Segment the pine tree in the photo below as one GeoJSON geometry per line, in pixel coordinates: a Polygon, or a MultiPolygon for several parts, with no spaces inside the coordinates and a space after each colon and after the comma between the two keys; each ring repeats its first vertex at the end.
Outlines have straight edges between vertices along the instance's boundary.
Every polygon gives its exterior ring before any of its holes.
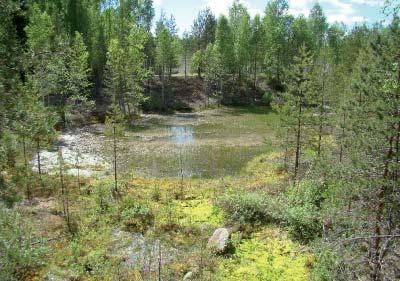
{"type": "Polygon", "coordinates": [[[191,35],[193,37],[194,45],[196,51],[205,49],[209,43],[214,43],[215,39],[215,35],[217,23],[217,20],[214,15],[208,7],[198,13],[197,17],[194,21],[192,26],[191,35]]]}
{"type": "Polygon", "coordinates": [[[279,111],[285,114],[284,124],[282,124],[283,128],[286,128],[289,140],[288,146],[293,147],[295,155],[293,178],[295,182],[298,181],[301,163],[301,152],[307,142],[306,139],[306,133],[304,132],[307,121],[310,117],[309,112],[311,93],[312,58],[311,54],[306,49],[304,44],[299,51],[299,56],[294,58],[294,63],[289,74],[288,85],[288,91],[284,94],[282,102],[278,102],[277,107],[279,111]]]}
{"type": "Polygon", "coordinates": [[[112,144],[112,160],[113,164],[114,184],[114,197],[118,197],[120,193],[118,181],[118,144],[120,140],[124,135],[124,130],[125,126],[124,125],[125,123],[123,114],[120,109],[116,100],[114,99],[112,106],[106,119],[106,125],[105,134],[111,138],[112,144]]]}

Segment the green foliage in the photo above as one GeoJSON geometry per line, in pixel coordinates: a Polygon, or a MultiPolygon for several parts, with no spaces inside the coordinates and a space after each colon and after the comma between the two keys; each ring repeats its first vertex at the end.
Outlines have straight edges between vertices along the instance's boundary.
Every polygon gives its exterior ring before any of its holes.
{"type": "Polygon", "coordinates": [[[23,219],[19,213],[6,208],[2,205],[0,205],[0,279],[13,281],[22,280],[36,269],[43,265],[43,256],[45,252],[45,248],[41,244],[40,240],[34,237],[32,233],[32,229],[25,219],[23,219]]]}
{"type": "Polygon", "coordinates": [[[215,43],[217,51],[220,56],[223,73],[233,73],[235,65],[234,57],[235,57],[234,50],[235,49],[231,47],[234,46],[234,41],[233,32],[230,27],[228,19],[224,16],[222,16],[218,19],[218,23],[216,31],[216,41],[215,43]]]}
{"type": "Polygon", "coordinates": [[[201,50],[206,48],[209,43],[214,43],[217,20],[212,12],[208,7],[198,13],[198,17],[194,20],[191,33],[193,37],[195,46],[197,50],[201,50]]]}
{"type": "Polygon", "coordinates": [[[268,76],[275,79],[280,82],[283,78],[283,69],[289,65],[289,58],[287,54],[289,53],[289,45],[287,41],[288,36],[287,32],[289,31],[286,27],[291,19],[288,15],[288,3],[284,0],[275,0],[269,2],[265,11],[264,24],[264,29],[266,30],[265,45],[266,46],[265,53],[265,57],[264,61],[266,66],[265,70],[268,76]]]}
{"type": "Polygon", "coordinates": [[[332,248],[327,247],[321,244],[314,245],[315,252],[314,257],[314,261],[310,278],[310,280],[315,281],[331,281],[335,280],[335,272],[338,262],[339,258],[332,248]]]}
{"type": "Polygon", "coordinates": [[[321,205],[324,199],[323,195],[323,191],[319,185],[316,182],[304,180],[297,186],[293,186],[288,190],[287,195],[288,204],[284,214],[284,218],[288,226],[290,234],[295,238],[304,241],[310,241],[320,236],[322,232],[322,225],[320,213],[321,209],[321,205]]]}
{"type": "Polygon", "coordinates": [[[112,206],[116,202],[113,200],[112,193],[110,187],[107,183],[102,183],[98,185],[97,184],[95,191],[95,197],[97,205],[101,213],[106,213],[112,206]]]}
{"type": "Polygon", "coordinates": [[[122,41],[119,39],[112,39],[109,44],[109,48],[107,53],[106,80],[107,92],[114,104],[118,104],[121,112],[126,116],[133,117],[132,115],[136,114],[141,104],[145,101],[143,84],[149,73],[143,66],[145,61],[144,44],[147,36],[144,32],[133,25],[128,27],[128,34],[126,39],[122,41]]]}
{"type": "MultiPolygon", "coordinates": [[[[15,183],[6,180],[2,174],[0,174],[0,204],[4,204],[8,207],[12,207],[14,203],[18,201],[19,197],[15,187],[15,183]]],[[[1,162],[1,157],[0,160],[1,162]]]]}
{"type": "Polygon", "coordinates": [[[262,97],[262,103],[265,105],[269,106],[273,100],[273,93],[270,91],[268,91],[264,93],[262,97]]]}
{"type": "Polygon", "coordinates": [[[250,53],[249,51],[251,47],[250,44],[251,32],[251,28],[250,17],[247,12],[242,14],[239,19],[239,22],[237,34],[235,37],[234,47],[235,53],[235,57],[236,67],[239,79],[241,79],[243,75],[244,70],[250,63],[250,53]]]}
{"type": "Polygon", "coordinates": [[[42,59],[49,54],[52,42],[51,40],[54,35],[53,30],[54,28],[51,17],[45,12],[41,12],[39,6],[35,3],[31,6],[30,17],[30,22],[28,26],[26,26],[25,31],[28,39],[27,43],[33,56],[37,56],[42,59]]]}
{"type": "Polygon", "coordinates": [[[258,226],[273,221],[271,206],[265,194],[258,192],[247,192],[243,190],[240,191],[236,190],[235,191],[231,190],[220,197],[216,199],[216,205],[223,210],[226,218],[229,222],[234,224],[241,225],[248,224],[252,226],[258,226]]]}
{"type": "Polygon", "coordinates": [[[203,50],[199,50],[193,54],[191,62],[191,67],[192,73],[197,73],[200,78],[201,76],[201,74],[204,70],[205,61],[204,56],[204,52],[203,50]]]}
{"type": "Polygon", "coordinates": [[[125,196],[122,200],[120,204],[120,211],[121,221],[124,227],[127,231],[144,233],[150,225],[151,226],[154,222],[154,215],[152,210],[150,206],[143,202],[139,202],[137,199],[130,196],[125,196]]]}

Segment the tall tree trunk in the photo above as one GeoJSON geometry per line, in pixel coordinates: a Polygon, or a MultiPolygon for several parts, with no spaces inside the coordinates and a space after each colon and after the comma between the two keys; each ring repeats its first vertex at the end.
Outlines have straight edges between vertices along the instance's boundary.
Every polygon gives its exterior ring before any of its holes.
{"type": "Polygon", "coordinates": [[[289,152],[288,154],[289,150],[289,133],[290,132],[286,131],[285,141],[285,145],[284,162],[284,169],[287,170],[288,170],[288,164],[289,152]]]}
{"type": "Polygon", "coordinates": [[[67,225],[69,231],[72,232],[71,221],[70,223],[69,203],[69,197],[67,188],[65,184],[63,170],[63,157],[62,152],[60,147],[59,149],[59,175],[60,179],[61,191],[62,201],[63,213],[65,217],[67,225]]]}
{"type": "Polygon", "coordinates": [[[26,142],[25,137],[24,135],[22,140],[23,142],[23,149],[24,165],[24,169],[26,185],[27,198],[30,199],[31,199],[31,195],[30,184],[29,180],[30,180],[28,176],[28,164],[26,148],[26,142]]]}
{"type": "Polygon", "coordinates": [[[254,62],[254,80],[253,84],[255,91],[257,87],[257,60],[255,57],[254,62]]]}
{"type": "Polygon", "coordinates": [[[38,170],[40,181],[42,178],[42,171],[41,166],[40,151],[40,139],[38,138],[36,139],[37,145],[37,158],[38,170]]]}
{"type": "Polygon", "coordinates": [[[300,97],[298,103],[299,101],[298,107],[299,105],[297,121],[298,121],[297,127],[296,138],[296,153],[295,164],[294,179],[295,183],[297,181],[299,166],[300,158],[301,138],[301,130],[302,106],[302,100],[300,97]]]}
{"type": "Polygon", "coordinates": [[[166,103],[165,94],[165,68],[163,65],[162,70],[161,76],[162,84],[162,106],[165,110],[166,103]]]}
{"type": "Polygon", "coordinates": [[[185,81],[187,80],[187,52],[185,49],[184,60],[184,67],[185,81]]]}
{"type": "Polygon", "coordinates": [[[324,113],[324,97],[323,95],[321,99],[320,116],[319,121],[318,138],[318,150],[317,148],[318,156],[322,155],[321,154],[322,138],[323,131],[323,127],[324,113]]]}
{"type": "MultiPolygon", "coordinates": [[[[396,146],[396,164],[397,166],[395,174],[395,179],[397,182],[398,176],[399,178],[400,166],[400,158],[399,160],[400,154],[400,120],[397,125],[397,129],[396,146]]],[[[398,114],[400,118],[400,111],[398,114]]]]}
{"type": "MultiPolygon", "coordinates": [[[[381,247],[382,237],[381,239],[382,231],[381,227],[382,223],[382,217],[384,206],[384,196],[387,189],[386,183],[383,183],[378,190],[376,194],[375,213],[375,220],[373,234],[374,232],[374,237],[372,243],[372,253],[371,258],[372,266],[371,279],[374,281],[382,281],[381,271],[382,267],[381,258],[381,247]]],[[[392,135],[389,139],[389,146],[386,155],[385,164],[384,162],[383,179],[384,181],[388,180],[390,176],[389,166],[391,161],[393,157],[393,144],[394,138],[392,135]]]]}
{"type": "Polygon", "coordinates": [[[117,168],[117,148],[116,131],[116,125],[114,120],[113,127],[113,146],[114,164],[114,189],[115,195],[118,195],[118,185],[117,168]]]}
{"type": "Polygon", "coordinates": [[[341,135],[340,148],[339,159],[340,163],[341,163],[343,159],[344,147],[345,132],[346,122],[346,113],[344,110],[343,114],[343,118],[342,131],[341,135]]]}
{"type": "Polygon", "coordinates": [[[162,279],[161,275],[162,269],[162,248],[161,241],[159,241],[159,251],[158,256],[159,254],[158,263],[158,281],[161,281],[162,279]]]}
{"type": "Polygon", "coordinates": [[[76,156],[76,162],[77,174],[78,188],[80,191],[81,187],[80,174],[80,163],[79,159],[80,155],[79,154],[79,150],[76,156]]]}
{"type": "MultiPolygon", "coordinates": [[[[319,122],[320,122],[319,126],[318,139],[318,156],[322,155],[321,154],[322,139],[323,129],[323,123],[325,115],[325,64],[323,69],[322,80],[322,87],[321,91],[322,93],[320,109],[320,118],[319,122]]],[[[325,58],[324,59],[324,64],[326,63],[325,58]]]]}

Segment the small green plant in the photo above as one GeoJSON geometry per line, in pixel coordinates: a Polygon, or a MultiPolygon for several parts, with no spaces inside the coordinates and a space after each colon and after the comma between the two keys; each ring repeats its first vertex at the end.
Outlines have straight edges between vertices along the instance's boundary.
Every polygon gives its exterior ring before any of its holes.
{"type": "Polygon", "coordinates": [[[153,225],[155,216],[151,209],[151,208],[148,204],[139,202],[132,197],[126,196],[122,201],[120,211],[121,221],[125,230],[133,232],[139,232],[144,233],[149,226],[153,225]]]}
{"type": "Polygon", "coordinates": [[[320,243],[317,243],[314,247],[314,261],[312,266],[312,270],[310,276],[310,280],[315,281],[329,281],[335,279],[335,271],[338,264],[338,257],[336,253],[331,248],[327,247],[320,243]]]}
{"type": "Polygon", "coordinates": [[[306,242],[312,240],[321,235],[322,229],[322,225],[319,214],[321,205],[323,200],[323,195],[320,187],[315,182],[309,181],[302,181],[298,186],[294,186],[289,189],[287,194],[288,206],[284,214],[285,220],[289,228],[289,233],[296,239],[306,242]]]}
{"type": "Polygon", "coordinates": [[[241,225],[245,225],[256,226],[261,225],[273,220],[271,213],[268,208],[267,199],[264,193],[258,192],[247,192],[243,190],[243,191],[228,192],[217,199],[216,204],[219,207],[224,211],[226,219],[231,223],[241,225]]]}
{"type": "Polygon", "coordinates": [[[27,275],[32,272],[43,264],[42,256],[44,255],[45,249],[39,241],[33,236],[31,227],[22,218],[17,212],[10,210],[1,205],[0,206],[0,280],[10,280],[8,281],[24,280],[27,275]]]}
{"type": "Polygon", "coordinates": [[[268,91],[264,93],[261,100],[263,105],[269,106],[271,104],[273,96],[273,93],[269,91],[268,91]]]}
{"type": "Polygon", "coordinates": [[[151,198],[155,201],[157,201],[157,202],[161,200],[161,196],[162,196],[161,190],[159,185],[155,185],[153,189],[151,194],[151,198]]]}
{"type": "Polygon", "coordinates": [[[100,184],[95,190],[95,197],[97,205],[99,209],[99,211],[103,213],[108,211],[112,203],[113,199],[113,198],[110,186],[106,184],[100,184]]]}

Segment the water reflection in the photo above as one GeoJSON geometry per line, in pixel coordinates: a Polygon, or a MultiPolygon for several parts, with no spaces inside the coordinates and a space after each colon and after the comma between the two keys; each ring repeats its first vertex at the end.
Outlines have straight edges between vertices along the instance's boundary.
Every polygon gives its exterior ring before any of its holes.
{"type": "Polygon", "coordinates": [[[184,144],[193,142],[194,138],[193,131],[193,127],[189,125],[184,125],[186,126],[173,126],[170,128],[171,132],[171,141],[178,144],[184,144]]]}

